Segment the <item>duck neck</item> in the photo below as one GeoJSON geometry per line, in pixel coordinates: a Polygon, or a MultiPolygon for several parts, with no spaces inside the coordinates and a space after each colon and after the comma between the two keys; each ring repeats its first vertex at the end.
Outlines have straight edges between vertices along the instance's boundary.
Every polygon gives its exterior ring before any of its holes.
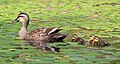
{"type": "Polygon", "coordinates": [[[28,24],[29,24],[29,20],[28,22],[25,23],[25,22],[22,23],[22,27],[20,31],[19,32],[19,36],[24,38],[26,36],[28,24]]]}

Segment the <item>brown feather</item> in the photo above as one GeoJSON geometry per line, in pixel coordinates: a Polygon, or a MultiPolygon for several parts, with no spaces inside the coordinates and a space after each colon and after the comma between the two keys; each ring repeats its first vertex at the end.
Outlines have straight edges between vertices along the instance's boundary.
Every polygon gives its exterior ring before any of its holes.
{"type": "Polygon", "coordinates": [[[27,32],[27,26],[28,28],[30,18],[29,18],[28,14],[24,13],[20,13],[16,19],[11,22],[22,22],[22,27],[20,31],[19,32],[19,36],[23,38],[29,43],[32,45],[33,45],[40,49],[45,50],[50,49],[48,50],[54,51],[58,51],[59,53],[59,48],[57,48],[53,46],[47,46],[50,44],[47,44],[53,42],[57,42],[61,41],[59,42],[63,41],[63,39],[68,35],[64,34],[62,34],[58,32],[62,29],[58,29],[61,27],[46,28],[38,28],[30,32],[27,32]]]}

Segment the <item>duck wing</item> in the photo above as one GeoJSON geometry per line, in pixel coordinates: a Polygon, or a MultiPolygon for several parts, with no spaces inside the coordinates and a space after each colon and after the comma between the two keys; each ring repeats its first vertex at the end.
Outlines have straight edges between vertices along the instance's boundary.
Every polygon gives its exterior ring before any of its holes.
{"type": "Polygon", "coordinates": [[[52,41],[55,42],[63,42],[64,38],[68,35],[60,33],[59,33],[55,33],[51,35],[52,41]]]}
{"type": "Polygon", "coordinates": [[[59,52],[59,48],[57,48],[53,46],[48,46],[48,43],[53,42],[54,39],[50,38],[54,35],[51,34],[54,34],[58,32],[59,32],[58,28],[39,28],[37,29],[27,33],[25,39],[28,43],[35,46],[40,49],[45,50],[50,50],[55,52],[55,51],[59,52]]]}
{"type": "Polygon", "coordinates": [[[52,42],[63,42],[63,39],[68,35],[64,34],[58,32],[60,31],[63,30],[59,28],[61,27],[56,27],[54,28],[47,28],[45,32],[46,33],[50,36],[52,42]]]}
{"type": "Polygon", "coordinates": [[[29,32],[26,34],[25,40],[27,40],[30,44],[38,43],[38,42],[40,43],[40,42],[43,43],[44,42],[44,43],[49,43],[49,42],[52,42],[50,35],[54,32],[58,30],[56,28],[38,28],[38,29],[33,30],[33,31],[29,32]],[[42,42],[41,41],[42,41],[42,42]]]}
{"type": "Polygon", "coordinates": [[[39,28],[35,30],[34,30],[30,33],[33,34],[38,33],[38,32],[43,34],[43,33],[47,35],[51,38],[51,40],[50,38],[51,42],[63,42],[64,38],[68,35],[61,33],[59,33],[59,31],[63,30],[59,28],[61,27],[54,27],[52,28],[39,28]]]}

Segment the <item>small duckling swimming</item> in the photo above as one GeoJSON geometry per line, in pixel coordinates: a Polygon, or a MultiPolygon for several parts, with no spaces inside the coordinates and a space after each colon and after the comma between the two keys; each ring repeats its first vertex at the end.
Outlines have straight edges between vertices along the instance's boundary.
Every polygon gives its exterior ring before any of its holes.
{"type": "Polygon", "coordinates": [[[88,43],[90,44],[88,45],[92,45],[93,39],[94,41],[95,35],[93,34],[92,33],[89,37],[88,43]]]}
{"type": "Polygon", "coordinates": [[[97,36],[96,35],[92,43],[94,47],[95,46],[102,47],[109,46],[110,44],[106,41],[97,36]]]}
{"type": "Polygon", "coordinates": [[[82,45],[85,44],[84,40],[76,35],[77,34],[73,34],[71,40],[71,42],[79,42],[77,43],[82,45]]]}
{"type": "Polygon", "coordinates": [[[90,45],[97,47],[103,47],[111,45],[106,41],[97,36],[96,36],[92,34],[92,36],[91,34],[88,41],[90,45]]]}

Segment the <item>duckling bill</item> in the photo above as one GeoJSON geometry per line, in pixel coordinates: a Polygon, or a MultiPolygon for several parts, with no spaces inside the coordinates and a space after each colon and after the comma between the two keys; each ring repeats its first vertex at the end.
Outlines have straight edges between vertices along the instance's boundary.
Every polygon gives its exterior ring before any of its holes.
{"type": "Polygon", "coordinates": [[[59,52],[59,48],[57,48],[53,46],[48,46],[49,43],[63,41],[63,39],[68,35],[60,33],[59,34],[60,28],[59,30],[60,27],[46,28],[38,28],[30,32],[27,31],[27,30],[29,23],[30,19],[28,14],[26,13],[20,13],[16,19],[11,22],[21,22],[22,23],[22,27],[20,31],[19,32],[19,37],[23,38],[25,40],[32,45],[34,45],[38,48],[44,50],[50,50],[54,52],[59,52]]]}
{"type": "Polygon", "coordinates": [[[71,40],[71,42],[77,42],[77,43],[82,45],[85,44],[84,40],[76,35],[77,34],[73,34],[71,40]]]}

